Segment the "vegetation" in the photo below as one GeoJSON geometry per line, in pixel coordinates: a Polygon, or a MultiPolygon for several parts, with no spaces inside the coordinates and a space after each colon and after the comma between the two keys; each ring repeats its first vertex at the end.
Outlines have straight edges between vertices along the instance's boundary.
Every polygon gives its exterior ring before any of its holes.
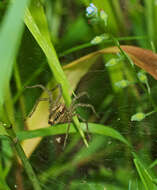
{"type": "MultiPolygon", "coordinates": [[[[9,190],[13,189],[26,190],[50,190],[54,189],[85,190],[157,190],[157,183],[156,136],[157,132],[156,125],[157,104],[156,99],[157,94],[156,85],[157,56],[156,51],[157,40],[155,35],[157,26],[157,4],[155,0],[146,0],[142,1],[134,0],[129,1],[119,0],[95,0],[91,1],[87,0],[68,1],[58,0],[18,0],[8,1],[0,1],[0,17],[1,21],[0,38],[0,139],[0,190],[9,190]],[[82,97],[76,102],[81,106],[77,109],[77,113],[72,119],[65,148],[63,147],[68,125],[67,121],[57,122],[52,127],[47,123],[50,115],[51,102],[46,91],[39,88],[25,88],[36,84],[41,84],[48,89],[52,89],[59,83],[62,87],[62,93],[61,106],[65,105],[67,110],[71,111],[73,99],[77,97],[82,92],[87,92],[90,97],[82,97]],[[31,117],[27,117],[39,98],[48,98],[46,102],[41,100],[31,117]],[[84,105],[94,105],[96,114],[84,105]],[[85,120],[88,120],[88,130],[86,124],[85,120]],[[83,123],[78,115],[83,119],[83,123]]],[[[52,93],[52,106],[59,94],[59,90],[55,89],[52,93]]],[[[66,111],[62,113],[59,106],[58,113],[66,115],[66,111]]]]}

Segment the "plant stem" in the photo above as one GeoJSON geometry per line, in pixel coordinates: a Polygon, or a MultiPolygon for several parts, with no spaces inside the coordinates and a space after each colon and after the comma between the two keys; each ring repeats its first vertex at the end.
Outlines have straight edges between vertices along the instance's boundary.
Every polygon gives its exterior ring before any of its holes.
{"type": "MultiPolygon", "coordinates": [[[[59,54],[59,57],[62,57],[69,54],[82,49],[93,46],[97,46],[95,44],[91,44],[89,41],[88,43],[82,44],[69,49],[59,54]]],[[[147,39],[147,37],[145,36],[129,36],[125,37],[117,37],[116,39],[119,41],[125,41],[136,40],[143,39],[147,39]]],[[[106,44],[107,43],[113,42],[113,40],[111,39],[106,39],[108,40],[104,40],[102,43],[106,44]]]]}
{"type": "Polygon", "coordinates": [[[9,125],[4,125],[2,126],[6,128],[5,129],[9,135],[11,141],[21,161],[24,167],[29,179],[31,182],[34,188],[34,190],[41,190],[41,188],[39,184],[39,182],[32,167],[27,158],[22,147],[21,146],[19,141],[13,129],[12,125],[8,126],[9,125]]]}
{"type": "MultiPolygon", "coordinates": [[[[14,68],[14,76],[17,89],[18,92],[22,91],[22,85],[19,71],[17,63],[15,61],[14,68]]],[[[25,111],[24,97],[22,95],[19,100],[21,111],[23,119],[24,118],[26,114],[25,111]]],[[[14,101],[12,101],[13,103],[14,105],[14,101]]]]}

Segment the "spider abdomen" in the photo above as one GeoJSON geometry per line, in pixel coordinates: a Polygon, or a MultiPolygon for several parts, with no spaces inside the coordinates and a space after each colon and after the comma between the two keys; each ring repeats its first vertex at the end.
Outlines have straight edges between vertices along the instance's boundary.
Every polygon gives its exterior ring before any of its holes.
{"type": "Polygon", "coordinates": [[[54,108],[53,109],[50,115],[49,114],[49,118],[48,123],[51,125],[62,123],[66,123],[68,119],[67,118],[67,110],[65,105],[63,104],[59,104],[61,105],[57,106],[54,108]]]}

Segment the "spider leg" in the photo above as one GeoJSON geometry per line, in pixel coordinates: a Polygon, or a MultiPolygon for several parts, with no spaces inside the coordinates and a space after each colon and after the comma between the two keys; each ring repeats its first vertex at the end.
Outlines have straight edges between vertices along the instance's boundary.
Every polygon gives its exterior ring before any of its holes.
{"type": "MultiPolygon", "coordinates": [[[[50,90],[43,86],[44,85],[39,84],[32,86],[28,86],[24,88],[40,88],[44,91],[46,91],[49,97],[46,101],[49,101],[49,118],[51,114],[52,115],[54,113],[51,113],[52,111],[53,106],[57,105],[57,104],[59,101],[62,95],[62,89],[60,84],[56,85],[54,88],[50,89],[50,90]],[[53,104],[53,102],[52,91],[57,90],[55,89],[59,88],[59,95],[55,101],[53,104]]],[[[30,116],[32,115],[37,106],[36,104],[35,107],[31,113],[30,112],[30,116]]],[[[43,100],[39,99],[41,100],[39,101],[45,101],[43,100]]],[[[37,105],[39,103],[38,101],[37,105]]]]}
{"type": "Polygon", "coordinates": [[[80,93],[72,99],[72,101],[71,105],[74,105],[76,101],[77,100],[83,96],[87,96],[89,99],[89,94],[86,92],[82,92],[80,93]]]}
{"type": "Polygon", "coordinates": [[[66,134],[64,141],[63,150],[65,148],[67,141],[69,133],[70,125],[72,123],[68,122],[68,124],[66,134]]]}
{"type": "Polygon", "coordinates": [[[99,117],[96,112],[94,106],[93,106],[90,104],[89,104],[78,103],[74,105],[72,109],[73,112],[75,110],[79,107],[87,107],[91,109],[98,119],[98,117],[99,117]]]}
{"type": "Polygon", "coordinates": [[[40,84],[36,84],[38,85],[28,86],[24,87],[27,88],[40,88],[44,91],[46,91],[49,97],[48,99],[50,106],[50,108],[53,102],[52,95],[51,91],[42,85],[40,84]]]}
{"type": "Polygon", "coordinates": [[[44,91],[48,90],[41,84],[36,84],[38,85],[28,86],[24,87],[27,88],[40,88],[44,91]]]}
{"type": "Polygon", "coordinates": [[[62,89],[61,84],[57,84],[54,88],[50,89],[50,91],[53,91],[57,89],[58,87],[59,91],[59,94],[53,105],[57,105],[59,102],[62,96],[62,89]]]}
{"type": "Polygon", "coordinates": [[[32,110],[25,119],[26,120],[29,116],[30,118],[36,109],[40,101],[49,101],[49,98],[40,98],[36,101],[35,105],[34,105],[32,110]]]}
{"type": "Polygon", "coordinates": [[[90,137],[88,125],[87,119],[86,121],[83,117],[82,119],[82,115],[81,117],[80,114],[75,114],[78,118],[84,122],[86,126],[87,136],[90,141],[90,137]]]}
{"type": "Polygon", "coordinates": [[[47,88],[40,84],[36,84],[38,85],[28,86],[24,87],[27,88],[41,88],[42,90],[47,92],[49,96],[50,94],[50,90],[47,89],[47,88]]]}

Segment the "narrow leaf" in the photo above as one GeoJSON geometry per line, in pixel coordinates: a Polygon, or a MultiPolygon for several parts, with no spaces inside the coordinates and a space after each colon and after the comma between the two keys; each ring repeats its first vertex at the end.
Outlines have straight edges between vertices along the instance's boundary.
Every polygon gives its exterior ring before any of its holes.
{"type": "MultiPolygon", "coordinates": [[[[33,138],[44,136],[57,135],[62,134],[66,134],[67,128],[67,124],[61,124],[47,128],[37,129],[38,130],[24,131],[18,132],[17,137],[18,135],[19,140],[23,140],[33,138]]],[[[109,136],[122,142],[129,146],[131,146],[127,140],[117,131],[114,129],[113,129],[110,127],[99,124],[94,123],[90,123],[88,124],[89,130],[89,132],[96,134],[104,135],[105,136],[109,136]]],[[[76,133],[76,129],[74,127],[72,123],[70,127],[69,133],[76,133]]],[[[86,130],[86,125],[83,123],[81,123],[81,127],[85,132],[86,130]]]]}
{"type": "Polygon", "coordinates": [[[22,20],[24,15],[25,6],[28,4],[29,0],[16,0],[12,2],[14,3],[10,3],[10,5],[8,9],[1,25],[0,36],[0,53],[1,61],[0,66],[1,64],[0,77],[0,104],[3,104],[4,102],[5,88],[10,79],[13,63],[15,59],[20,42],[24,25],[22,20]]]}
{"type": "Polygon", "coordinates": [[[149,173],[148,172],[144,167],[140,161],[138,159],[134,159],[134,163],[138,172],[138,173],[145,188],[145,190],[156,190],[157,188],[157,186],[152,182],[153,180],[149,173]]]}

